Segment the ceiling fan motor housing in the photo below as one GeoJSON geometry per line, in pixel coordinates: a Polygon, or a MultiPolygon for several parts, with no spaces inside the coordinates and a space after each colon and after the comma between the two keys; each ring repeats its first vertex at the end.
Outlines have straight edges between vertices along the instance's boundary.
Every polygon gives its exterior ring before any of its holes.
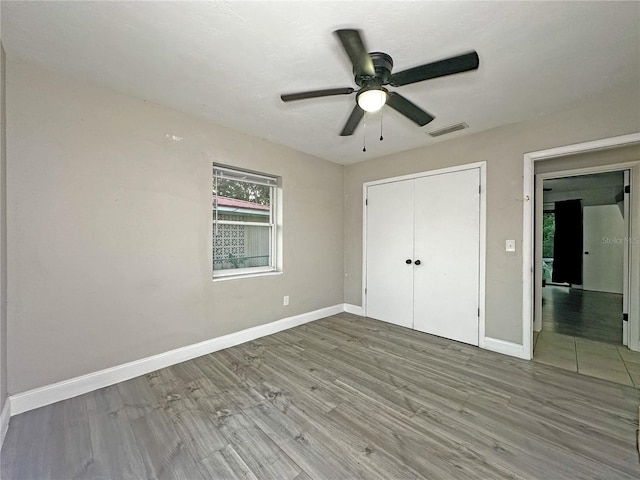
{"type": "Polygon", "coordinates": [[[357,74],[354,66],[355,82],[358,86],[363,87],[379,86],[388,84],[388,80],[393,67],[393,60],[388,54],[381,52],[371,52],[369,54],[373,62],[375,71],[375,76],[371,76],[362,74],[357,74]]]}

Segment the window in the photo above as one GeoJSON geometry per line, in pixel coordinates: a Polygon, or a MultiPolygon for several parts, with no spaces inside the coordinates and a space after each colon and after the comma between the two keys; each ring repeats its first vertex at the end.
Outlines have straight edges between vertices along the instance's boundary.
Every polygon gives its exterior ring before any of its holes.
{"type": "Polygon", "coordinates": [[[550,283],[552,282],[554,255],[555,216],[555,211],[545,209],[543,213],[543,278],[545,282],[550,283]]]}
{"type": "Polygon", "coordinates": [[[278,181],[276,177],[214,165],[213,172],[213,276],[215,278],[276,271],[277,240],[276,203],[278,181]]]}

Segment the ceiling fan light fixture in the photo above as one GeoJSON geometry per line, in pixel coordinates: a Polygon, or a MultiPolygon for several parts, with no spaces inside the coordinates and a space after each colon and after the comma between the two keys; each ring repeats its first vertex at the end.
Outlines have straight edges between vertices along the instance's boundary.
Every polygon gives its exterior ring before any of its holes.
{"type": "Polygon", "coordinates": [[[381,87],[368,87],[360,90],[356,97],[358,106],[367,112],[375,112],[381,109],[387,101],[388,95],[387,90],[381,87]]]}

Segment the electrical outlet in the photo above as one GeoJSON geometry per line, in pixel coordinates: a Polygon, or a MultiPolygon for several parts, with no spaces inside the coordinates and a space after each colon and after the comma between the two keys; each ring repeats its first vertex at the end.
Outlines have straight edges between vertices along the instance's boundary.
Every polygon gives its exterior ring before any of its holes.
{"type": "Polygon", "coordinates": [[[283,306],[288,306],[289,304],[289,296],[284,296],[283,299],[283,306]]]}

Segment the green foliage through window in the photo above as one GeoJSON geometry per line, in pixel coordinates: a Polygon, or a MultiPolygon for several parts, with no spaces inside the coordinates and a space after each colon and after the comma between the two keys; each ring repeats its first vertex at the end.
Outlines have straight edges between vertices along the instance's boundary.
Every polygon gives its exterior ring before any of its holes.
{"type": "Polygon", "coordinates": [[[214,195],[231,198],[239,200],[243,200],[262,205],[270,205],[270,186],[249,182],[218,178],[214,179],[213,192],[214,195]]]}
{"type": "Polygon", "coordinates": [[[543,215],[543,258],[554,258],[554,245],[555,223],[555,212],[545,212],[543,215]]]}

